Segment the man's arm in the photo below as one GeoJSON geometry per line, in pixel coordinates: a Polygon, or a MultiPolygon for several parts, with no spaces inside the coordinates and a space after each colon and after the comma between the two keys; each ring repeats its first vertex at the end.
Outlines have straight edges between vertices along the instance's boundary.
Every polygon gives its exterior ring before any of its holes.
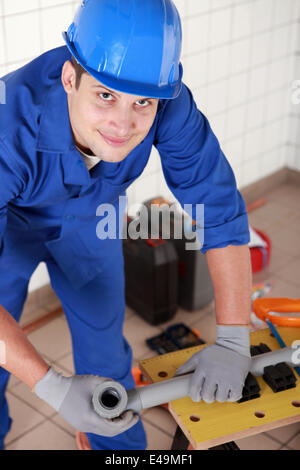
{"type": "Polygon", "coordinates": [[[35,385],[47,372],[50,366],[47,364],[29,341],[23,331],[10,314],[0,305],[0,340],[4,346],[5,352],[5,362],[1,366],[22,381],[32,389],[35,385]]]}
{"type": "Polygon", "coordinates": [[[214,289],[217,323],[220,325],[248,325],[250,322],[251,306],[252,284],[252,272],[250,258],[250,251],[248,245],[236,246],[231,245],[224,248],[212,249],[207,251],[206,255],[210,273],[214,289]]]}
{"type": "Polygon", "coordinates": [[[64,377],[47,364],[28,340],[20,327],[6,310],[0,305],[0,339],[5,345],[5,353],[6,359],[3,367],[29,386],[41,398],[51,406],[70,424],[79,431],[95,433],[104,436],[115,436],[126,431],[137,423],[139,415],[127,409],[118,419],[105,419],[98,416],[91,405],[93,392],[98,385],[102,383],[105,379],[95,376],[80,376],[64,377]]]}
{"type": "Polygon", "coordinates": [[[203,399],[206,403],[211,403],[216,400],[220,402],[240,400],[242,394],[243,386],[251,365],[249,327],[251,307],[251,266],[248,245],[235,246],[230,245],[224,248],[212,249],[207,251],[207,258],[215,294],[217,325],[217,337],[215,343],[196,353],[177,370],[176,374],[180,374],[194,371],[190,383],[189,394],[193,401],[199,401],[203,399]]]}

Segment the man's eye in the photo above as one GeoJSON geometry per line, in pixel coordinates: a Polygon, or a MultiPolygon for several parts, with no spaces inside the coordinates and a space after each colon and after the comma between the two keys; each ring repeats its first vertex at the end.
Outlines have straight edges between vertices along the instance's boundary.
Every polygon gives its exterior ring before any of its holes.
{"type": "Polygon", "coordinates": [[[104,101],[110,101],[114,98],[113,97],[110,93],[104,92],[105,93],[100,93],[99,97],[100,96],[104,101]]]}
{"type": "Polygon", "coordinates": [[[149,105],[151,103],[147,100],[139,100],[135,103],[137,103],[139,107],[145,107],[149,105]]]}

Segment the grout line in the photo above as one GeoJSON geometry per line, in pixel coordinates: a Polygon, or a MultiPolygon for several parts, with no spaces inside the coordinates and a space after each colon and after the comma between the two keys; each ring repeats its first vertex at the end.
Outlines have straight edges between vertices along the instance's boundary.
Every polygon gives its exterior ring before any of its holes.
{"type": "Polygon", "coordinates": [[[163,429],[159,426],[148,419],[146,417],[142,416],[142,421],[146,421],[149,424],[155,428],[159,430],[169,437],[172,438],[175,436],[171,434],[163,429]]]}
{"type": "Polygon", "coordinates": [[[61,425],[56,422],[53,420],[54,416],[56,416],[57,412],[56,414],[52,416],[47,420],[49,421],[56,426],[62,430],[75,439],[76,428],[74,431],[74,434],[73,434],[68,430],[61,425]]]}
{"type": "MultiPolygon", "coordinates": [[[[0,18],[9,18],[27,15],[35,13],[40,9],[44,11],[51,10],[68,6],[72,5],[74,3],[71,1],[68,2],[58,3],[54,5],[41,7],[43,6],[39,6],[36,8],[32,8],[28,10],[25,10],[12,13],[5,13],[4,8],[3,6],[3,12],[1,16],[0,14],[0,18]]],[[[40,0],[39,3],[40,5],[40,0]]]]}
{"type": "Polygon", "coordinates": [[[38,427],[43,424],[48,420],[46,419],[45,419],[39,423],[28,429],[24,432],[19,435],[19,436],[15,438],[10,441],[5,442],[5,446],[8,446],[16,442],[20,439],[24,437],[24,436],[38,427]]]}
{"type": "MultiPolygon", "coordinates": [[[[270,439],[277,443],[281,445],[281,447],[285,447],[286,445],[286,443],[273,436],[267,432],[263,433],[270,439]]],[[[294,437],[293,435],[292,440],[294,437]]],[[[279,429],[281,428],[276,428],[279,429]]]]}
{"type": "MultiPolygon", "coordinates": [[[[279,280],[284,282],[288,284],[291,284],[292,287],[296,287],[300,288],[300,287],[299,283],[296,283],[292,281],[282,277],[280,275],[274,274],[273,277],[275,277],[279,280]]],[[[284,252],[284,250],[281,250],[282,252],[288,254],[286,255],[294,256],[290,253],[284,252]]],[[[298,258],[294,258],[295,261],[295,259],[297,260],[298,258]]],[[[283,269],[282,267],[281,269],[283,269]]]]}
{"type": "MultiPolygon", "coordinates": [[[[253,65],[241,70],[241,71],[227,75],[221,76],[221,77],[214,80],[208,80],[194,87],[195,90],[198,90],[206,86],[220,83],[227,79],[234,78],[240,75],[244,75],[245,73],[249,74],[254,70],[255,70],[269,66],[280,62],[287,59],[291,59],[294,58],[294,54],[290,53],[289,54],[285,54],[280,56],[275,59],[264,62],[261,63],[254,66],[253,65]]],[[[201,53],[208,52],[210,52],[205,50],[201,53]]]]}
{"type": "Polygon", "coordinates": [[[9,393],[15,397],[13,398],[16,398],[23,403],[33,410],[37,413],[44,417],[44,418],[49,419],[55,415],[56,415],[56,413],[54,409],[53,414],[49,415],[47,415],[36,408],[34,406],[23,399],[18,395],[10,390],[9,389],[9,393]]]}
{"type": "MultiPolygon", "coordinates": [[[[296,433],[295,434],[295,435],[290,438],[286,443],[285,446],[289,447],[288,445],[296,436],[300,435],[300,431],[296,433]]],[[[292,448],[290,449],[294,450],[296,449],[292,448]]]]}
{"type": "MultiPolygon", "coordinates": [[[[231,41],[227,41],[214,46],[208,46],[207,48],[196,50],[198,51],[194,52],[184,55],[182,55],[182,59],[195,57],[196,56],[205,53],[211,52],[214,50],[219,49],[225,46],[229,46],[243,41],[248,40],[250,41],[254,36],[254,34],[250,33],[252,34],[241,36],[238,38],[231,41]]],[[[267,33],[274,33],[278,32],[279,29],[283,29],[284,27],[291,26],[295,24],[298,24],[299,20],[294,20],[296,21],[291,21],[284,23],[281,24],[275,27],[267,29],[261,32],[255,34],[255,37],[258,37],[267,33]]],[[[292,52],[291,56],[295,56],[295,52],[292,52]]],[[[271,60],[270,63],[272,62],[271,60]]]]}

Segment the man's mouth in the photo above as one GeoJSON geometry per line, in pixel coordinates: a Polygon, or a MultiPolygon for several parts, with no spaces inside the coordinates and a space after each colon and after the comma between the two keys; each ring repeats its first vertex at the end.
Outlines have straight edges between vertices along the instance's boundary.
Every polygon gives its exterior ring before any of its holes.
{"type": "Polygon", "coordinates": [[[123,146],[130,141],[128,140],[130,139],[118,139],[114,137],[108,136],[104,134],[100,131],[98,131],[107,144],[115,147],[119,147],[123,146]]]}

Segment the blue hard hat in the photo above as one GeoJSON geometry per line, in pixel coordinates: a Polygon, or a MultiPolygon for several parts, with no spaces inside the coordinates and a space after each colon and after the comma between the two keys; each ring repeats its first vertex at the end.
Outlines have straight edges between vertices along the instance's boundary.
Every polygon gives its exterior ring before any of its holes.
{"type": "Polygon", "coordinates": [[[180,16],[172,0],[83,0],[75,15],[74,21],[63,35],[64,39],[69,50],[76,60],[87,72],[104,85],[117,91],[151,98],[172,99],[180,93],[183,70],[180,62],[182,35],[180,16]]]}

